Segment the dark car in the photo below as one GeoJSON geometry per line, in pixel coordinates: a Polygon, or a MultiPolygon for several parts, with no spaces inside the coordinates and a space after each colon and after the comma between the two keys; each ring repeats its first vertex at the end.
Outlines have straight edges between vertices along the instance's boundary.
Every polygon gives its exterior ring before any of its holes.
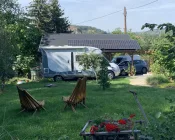
{"type": "MultiPolygon", "coordinates": [[[[147,63],[143,60],[135,60],[133,61],[136,72],[136,73],[145,74],[146,74],[148,70],[147,63]]],[[[120,69],[121,73],[120,71],[120,75],[124,76],[128,74],[127,72],[128,70],[129,65],[131,65],[131,61],[124,61],[118,64],[118,65],[120,69]]]]}

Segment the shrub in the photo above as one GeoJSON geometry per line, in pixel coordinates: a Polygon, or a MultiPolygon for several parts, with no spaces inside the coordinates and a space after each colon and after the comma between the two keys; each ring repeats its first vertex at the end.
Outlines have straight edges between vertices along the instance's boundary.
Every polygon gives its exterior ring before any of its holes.
{"type": "Polygon", "coordinates": [[[8,80],[7,83],[8,84],[15,84],[16,85],[19,80],[30,81],[29,79],[22,77],[15,77],[13,78],[8,80]]]}
{"type": "Polygon", "coordinates": [[[147,84],[152,85],[157,85],[165,83],[169,83],[169,82],[168,78],[162,75],[153,75],[155,76],[148,77],[146,80],[147,84]]]}
{"type": "Polygon", "coordinates": [[[97,80],[98,65],[99,67],[101,59],[100,55],[92,53],[89,54],[85,53],[82,55],[81,56],[79,60],[78,60],[81,67],[82,65],[84,70],[89,70],[90,69],[94,70],[94,72],[97,80]]]}
{"type": "Polygon", "coordinates": [[[163,74],[167,76],[171,75],[170,74],[166,68],[162,66],[157,62],[155,62],[151,65],[150,69],[152,70],[150,71],[156,74],[163,74]]]}
{"type": "Polygon", "coordinates": [[[34,63],[34,57],[32,56],[25,56],[19,55],[17,56],[16,57],[16,61],[14,62],[13,69],[15,71],[18,73],[18,76],[23,76],[27,74],[28,73],[30,73],[30,67],[34,66],[35,61],[34,63]]]}
{"type": "Polygon", "coordinates": [[[106,59],[103,57],[101,57],[100,66],[100,70],[98,74],[99,74],[99,79],[98,83],[103,89],[104,91],[105,89],[110,87],[110,82],[108,76],[108,70],[107,66],[108,68],[108,63],[106,59]]]}
{"type": "Polygon", "coordinates": [[[166,112],[159,112],[154,116],[156,117],[152,116],[150,122],[150,123],[145,129],[144,131],[143,129],[143,135],[145,132],[145,136],[153,137],[152,138],[152,140],[174,140],[175,138],[175,132],[174,134],[175,127],[174,122],[175,124],[175,118],[174,120],[175,112],[175,108],[174,103],[175,105],[175,99],[171,97],[166,98],[170,104],[170,111],[166,112]]]}
{"type": "Polygon", "coordinates": [[[137,75],[136,74],[136,70],[135,66],[131,64],[128,64],[128,69],[125,71],[131,76],[137,75]],[[130,66],[132,65],[132,67],[130,66]]]}

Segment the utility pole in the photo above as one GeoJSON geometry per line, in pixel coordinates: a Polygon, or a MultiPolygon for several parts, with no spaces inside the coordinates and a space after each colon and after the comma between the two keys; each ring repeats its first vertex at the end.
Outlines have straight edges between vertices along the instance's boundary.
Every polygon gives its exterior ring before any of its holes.
{"type": "MultiPolygon", "coordinates": [[[[124,9],[124,33],[127,34],[127,10],[125,6],[124,9]]],[[[130,74],[132,77],[134,73],[133,72],[133,66],[134,68],[133,63],[133,52],[131,52],[131,66],[129,63],[130,67],[130,74]]]]}
{"type": "Polygon", "coordinates": [[[127,31],[127,11],[125,6],[124,8],[124,32],[126,35],[127,31]]]}

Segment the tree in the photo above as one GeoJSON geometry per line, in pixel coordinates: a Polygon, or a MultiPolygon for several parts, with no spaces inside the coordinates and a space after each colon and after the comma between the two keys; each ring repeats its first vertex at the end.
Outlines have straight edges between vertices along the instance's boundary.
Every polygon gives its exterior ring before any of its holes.
{"type": "MultiPolygon", "coordinates": [[[[13,0],[1,0],[0,3],[0,19],[1,17],[0,24],[0,59],[1,57],[0,66],[0,79],[4,86],[6,78],[9,77],[13,76],[14,72],[13,74],[12,66],[18,49],[16,47],[17,42],[14,41],[14,37],[15,37],[13,33],[7,29],[9,26],[10,25],[15,24],[17,19],[19,19],[20,11],[19,5],[13,0]]],[[[3,85],[2,87],[4,87],[3,85]]]]}
{"type": "Polygon", "coordinates": [[[21,19],[17,20],[15,24],[6,25],[6,30],[13,35],[13,39],[15,43],[16,47],[19,51],[18,53],[21,55],[26,56],[31,56],[31,55],[35,57],[35,60],[38,60],[38,47],[40,43],[41,37],[41,33],[35,26],[30,24],[30,20],[24,17],[21,17],[21,19]]]}
{"type": "Polygon", "coordinates": [[[164,28],[166,35],[166,36],[172,43],[174,41],[175,33],[175,26],[174,25],[170,23],[166,23],[158,25],[157,24],[153,24],[145,23],[147,24],[143,25],[141,29],[143,30],[144,28],[148,28],[153,31],[155,28],[156,27],[158,28],[156,29],[163,30],[164,28]]]}
{"type": "Polygon", "coordinates": [[[121,30],[121,28],[117,28],[111,33],[114,34],[124,34],[121,30]]]}
{"type": "Polygon", "coordinates": [[[108,76],[108,68],[107,68],[109,64],[104,57],[101,57],[100,64],[99,79],[98,84],[99,82],[99,84],[102,88],[104,91],[105,89],[110,87],[110,84],[108,76]]]}
{"type": "Polygon", "coordinates": [[[30,6],[28,8],[28,16],[30,17],[31,21],[32,25],[33,24],[39,29],[44,32],[50,32],[50,25],[51,19],[51,15],[48,3],[47,4],[47,0],[33,0],[30,4],[30,6]]]}
{"type": "MultiPolygon", "coordinates": [[[[132,32],[132,30],[129,30],[127,33],[127,35],[129,35],[131,39],[136,40],[139,44],[141,47],[142,48],[143,41],[142,36],[132,32]]],[[[117,28],[111,33],[114,34],[123,34],[125,33],[121,31],[121,28],[117,28]]]]}
{"type": "Polygon", "coordinates": [[[31,19],[32,20],[34,25],[44,33],[54,33],[52,32],[60,33],[64,33],[68,32],[69,23],[67,19],[68,18],[63,18],[64,13],[65,12],[61,10],[58,0],[50,0],[50,2],[47,1],[49,0],[33,0],[28,8],[28,15],[31,19]]]}
{"type": "Polygon", "coordinates": [[[1,57],[0,66],[0,79],[4,85],[5,81],[5,80],[7,77],[11,77],[13,74],[12,67],[14,59],[15,53],[15,47],[14,47],[12,42],[10,33],[6,32],[4,29],[0,28],[0,59],[1,57]]]}
{"type": "Polygon", "coordinates": [[[50,6],[51,18],[51,30],[52,32],[61,33],[65,33],[69,32],[68,29],[69,25],[70,26],[69,22],[67,18],[63,18],[64,12],[65,11],[61,10],[61,8],[59,4],[58,0],[51,0],[50,6]]]}
{"type": "Polygon", "coordinates": [[[103,89],[104,90],[110,86],[108,75],[108,68],[107,68],[109,64],[105,58],[104,56],[103,58],[103,56],[92,53],[89,54],[85,53],[81,56],[81,60],[80,58],[79,63],[81,65],[81,67],[82,65],[84,70],[93,69],[95,73],[96,77],[97,80],[97,74],[99,78],[98,84],[99,82],[99,84],[103,89]]]}
{"type": "Polygon", "coordinates": [[[29,74],[30,72],[30,68],[33,66],[34,58],[33,56],[27,56],[29,57],[22,55],[18,55],[17,54],[16,59],[14,62],[13,67],[13,71],[14,69],[17,73],[18,71],[18,76],[25,76],[25,74],[29,74]]]}
{"type": "Polygon", "coordinates": [[[97,78],[98,67],[100,63],[100,56],[96,54],[92,53],[89,54],[85,53],[82,55],[81,54],[81,59],[79,61],[79,65],[80,63],[81,67],[82,65],[84,70],[93,69],[94,73],[95,71],[96,80],[97,78]]]}
{"type": "Polygon", "coordinates": [[[151,30],[155,29],[156,26],[159,30],[165,29],[166,36],[160,40],[160,38],[155,44],[154,52],[155,64],[159,64],[160,66],[165,68],[165,71],[168,71],[168,75],[172,78],[174,78],[175,76],[175,61],[174,63],[175,57],[175,52],[174,54],[175,48],[175,27],[174,25],[170,23],[157,25],[158,24],[149,24],[147,23],[141,27],[143,28],[141,29],[148,28],[151,30]]]}
{"type": "Polygon", "coordinates": [[[11,24],[15,23],[17,17],[18,18],[20,15],[21,9],[20,11],[19,4],[14,0],[1,0],[0,3],[0,20],[1,18],[0,23],[1,27],[2,25],[11,24]]]}
{"type": "Polygon", "coordinates": [[[8,33],[8,38],[9,46],[13,46],[15,49],[15,53],[13,57],[16,59],[17,54],[18,55],[22,55],[25,59],[27,57],[34,56],[35,60],[32,61],[36,62],[38,59],[38,48],[41,38],[41,33],[32,23],[31,25],[31,20],[26,17],[26,13],[23,12],[20,7],[16,2],[15,0],[2,0],[0,3],[0,18],[1,16],[3,20],[0,22],[0,27],[4,28],[4,31],[7,35],[8,33]]]}

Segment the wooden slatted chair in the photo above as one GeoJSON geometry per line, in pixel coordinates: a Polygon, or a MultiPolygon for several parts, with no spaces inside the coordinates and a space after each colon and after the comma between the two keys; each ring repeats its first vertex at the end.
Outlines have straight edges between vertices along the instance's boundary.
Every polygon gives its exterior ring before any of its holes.
{"type": "Polygon", "coordinates": [[[87,78],[85,77],[83,78],[78,80],[77,84],[73,91],[71,95],[66,97],[64,96],[63,95],[63,100],[66,104],[64,108],[64,109],[68,106],[70,106],[75,113],[75,107],[79,104],[80,104],[87,108],[86,104],[85,106],[86,94],[86,84],[87,78]]]}
{"type": "Polygon", "coordinates": [[[22,111],[20,112],[26,111],[24,110],[29,111],[34,111],[36,112],[38,110],[43,109],[45,110],[44,106],[43,108],[44,104],[44,101],[38,101],[33,98],[26,90],[22,89],[18,86],[17,85],[18,94],[19,92],[19,97],[21,105],[22,111]]]}

